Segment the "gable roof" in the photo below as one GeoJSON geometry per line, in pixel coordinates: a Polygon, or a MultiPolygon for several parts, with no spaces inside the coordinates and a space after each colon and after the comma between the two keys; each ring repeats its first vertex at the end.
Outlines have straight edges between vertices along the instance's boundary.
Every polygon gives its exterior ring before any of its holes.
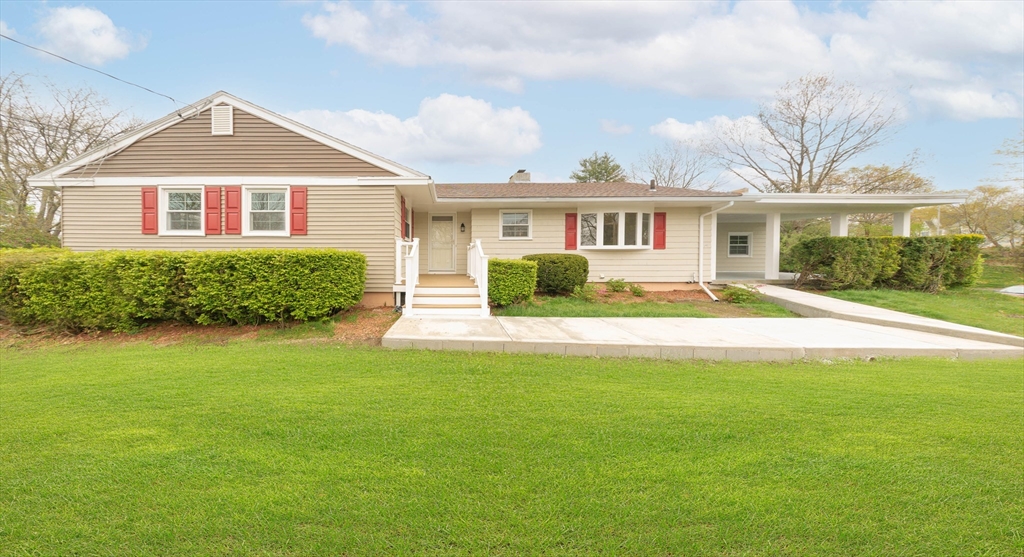
{"type": "Polygon", "coordinates": [[[481,183],[435,184],[437,199],[484,199],[491,200],[502,199],[603,198],[646,198],[667,199],[712,197],[716,198],[731,197],[741,197],[740,193],[730,192],[706,191],[662,186],[653,190],[646,184],[623,182],[611,182],[579,183],[575,182],[561,183],[512,182],[514,183],[481,183]]]}
{"type": "Polygon", "coordinates": [[[429,176],[353,145],[241,99],[223,91],[219,92],[152,122],[134,131],[118,137],[73,159],[30,177],[30,181],[48,181],[58,179],[85,165],[112,157],[139,141],[182,122],[203,112],[215,105],[226,104],[316,142],[366,162],[401,177],[410,178],[429,178],[429,176]]]}

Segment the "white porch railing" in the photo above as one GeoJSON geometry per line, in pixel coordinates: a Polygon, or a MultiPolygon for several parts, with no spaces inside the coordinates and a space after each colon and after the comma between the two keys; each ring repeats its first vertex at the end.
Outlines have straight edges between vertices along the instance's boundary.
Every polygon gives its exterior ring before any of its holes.
{"type": "Polygon", "coordinates": [[[490,315],[490,310],[488,302],[488,257],[484,254],[481,241],[478,239],[470,243],[467,249],[467,275],[474,280],[479,290],[479,294],[481,301],[481,316],[486,317],[490,315]]]}
{"type": "Polygon", "coordinates": [[[419,282],[419,238],[414,238],[410,243],[396,237],[396,267],[395,284],[405,284],[405,304],[403,308],[403,314],[409,316],[413,315],[413,304],[415,293],[415,288],[419,282]]]}

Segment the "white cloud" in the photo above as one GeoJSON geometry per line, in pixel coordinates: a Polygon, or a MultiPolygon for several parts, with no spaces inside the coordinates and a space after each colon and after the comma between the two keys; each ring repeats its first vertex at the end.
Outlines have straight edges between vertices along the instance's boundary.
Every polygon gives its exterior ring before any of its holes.
{"type": "Polygon", "coordinates": [[[347,111],[307,110],[287,114],[292,118],[373,152],[397,160],[474,163],[490,163],[501,162],[533,152],[541,147],[540,125],[521,107],[495,108],[488,102],[470,97],[443,94],[422,101],[415,116],[404,119],[391,114],[357,109],[347,111]]]}
{"type": "Polygon", "coordinates": [[[7,23],[0,19],[0,34],[2,34],[11,37],[16,37],[17,35],[16,30],[8,26],[7,23]]]}
{"type": "Polygon", "coordinates": [[[1024,73],[1019,62],[1024,53],[1024,3],[980,0],[969,2],[881,1],[871,3],[860,13],[848,12],[838,1],[828,13],[798,8],[788,2],[727,1],[678,3],[656,2],[434,2],[411,9],[384,0],[357,6],[344,0],[326,3],[302,20],[316,38],[352,49],[376,61],[410,67],[449,67],[463,70],[473,80],[510,91],[521,91],[528,80],[597,79],[626,86],[655,88],[691,96],[764,98],[786,81],[811,72],[830,72],[868,87],[937,91],[931,95],[907,96],[925,109],[967,119],[1021,113],[1024,73]],[[956,102],[937,102],[929,99],[966,93],[979,102],[975,111],[956,102]]]}
{"type": "Polygon", "coordinates": [[[752,116],[745,116],[734,119],[720,115],[705,120],[692,123],[685,123],[672,118],[668,118],[650,127],[649,131],[653,135],[673,141],[678,141],[689,144],[697,144],[710,139],[716,131],[730,127],[740,127],[748,135],[760,133],[761,126],[756,118],[752,116]]]}
{"type": "Polygon", "coordinates": [[[605,119],[601,119],[600,124],[601,130],[606,133],[613,135],[627,135],[633,133],[633,127],[627,124],[620,124],[614,120],[605,119]]]}
{"type": "Polygon", "coordinates": [[[124,58],[132,51],[145,47],[145,41],[122,28],[116,27],[111,19],[100,10],[85,6],[49,8],[37,24],[38,32],[44,40],[43,47],[74,60],[99,65],[111,60],[124,58]]]}

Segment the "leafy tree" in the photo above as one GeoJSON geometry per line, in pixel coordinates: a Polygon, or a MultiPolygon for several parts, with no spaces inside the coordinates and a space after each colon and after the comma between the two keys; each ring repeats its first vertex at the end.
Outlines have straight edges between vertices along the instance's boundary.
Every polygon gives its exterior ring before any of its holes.
{"type": "Polygon", "coordinates": [[[60,206],[59,188],[35,188],[28,185],[28,177],[55,165],[68,161],[121,133],[138,126],[138,121],[127,117],[125,111],[110,111],[106,100],[90,89],[61,89],[49,83],[44,84],[48,94],[43,99],[34,92],[23,75],[10,73],[0,78],[0,233],[6,246],[50,245],[58,242],[60,206]]]}
{"type": "Polygon", "coordinates": [[[646,183],[653,179],[660,186],[707,190],[713,189],[718,185],[716,177],[708,178],[709,173],[713,170],[713,159],[706,151],[676,140],[642,154],[637,162],[630,166],[630,180],[639,183],[646,183]]]}
{"type": "Polygon", "coordinates": [[[606,152],[602,154],[595,152],[592,156],[579,160],[579,168],[571,173],[570,177],[577,182],[623,182],[627,180],[623,169],[615,160],[613,156],[606,152]]]}
{"type": "Polygon", "coordinates": [[[888,140],[895,131],[898,113],[884,94],[865,95],[852,84],[837,82],[832,76],[812,74],[784,85],[777,93],[774,100],[761,106],[755,122],[742,119],[730,125],[720,126],[710,144],[722,164],[742,180],[760,192],[815,193],[827,191],[836,174],[848,162],[888,140]]]}

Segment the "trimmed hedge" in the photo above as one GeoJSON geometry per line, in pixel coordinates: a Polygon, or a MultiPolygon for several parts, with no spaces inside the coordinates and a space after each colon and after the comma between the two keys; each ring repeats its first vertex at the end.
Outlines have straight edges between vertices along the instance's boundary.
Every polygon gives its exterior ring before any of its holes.
{"type": "Polygon", "coordinates": [[[491,302],[498,306],[505,306],[531,300],[537,287],[538,265],[535,261],[500,259],[490,259],[488,266],[488,295],[491,302]]]}
{"type": "Polygon", "coordinates": [[[537,286],[540,291],[549,294],[571,294],[577,287],[581,287],[588,282],[589,270],[589,262],[585,256],[574,254],[536,254],[521,257],[524,260],[536,262],[538,266],[537,277],[537,286]]]}
{"type": "Polygon", "coordinates": [[[323,249],[277,250],[256,249],[214,252],[125,251],[43,254],[4,254],[0,269],[0,307],[5,317],[18,324],[51,326],[71,331],[106,329],[131,332],[146,322],[167,321],[252,324],[274,320],[306,320],[320,318],[355,305],[361,298],[365,282],[366,260],[361,253],[323,249]]]}
{"type": "Polygon", "coordinates": [[[954,235],[950,236],[912,238],[904,237],[821,237],[802,241],[793,248],[793,256],[798,266],[798,287],[810,280],[815,280],[825,289],[858,289],[881,287],[934,292],[950,287],[971,286],[980,276],[982,268],[980,246],[984,238],[978,235],[954,235]]]}

